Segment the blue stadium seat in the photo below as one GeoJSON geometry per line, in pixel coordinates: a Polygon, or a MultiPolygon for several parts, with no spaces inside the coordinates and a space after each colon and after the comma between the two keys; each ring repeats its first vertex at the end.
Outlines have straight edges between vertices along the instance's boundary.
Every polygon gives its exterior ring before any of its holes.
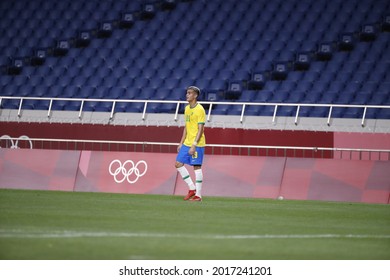
{"type": "Polygon", "coordinates": [[[338,45],[339,49],[343,51],[351,51],[354,49],[355,45],[355,35],[352,33],[344,33],[340,35],[340,37],[338,45]]]}
{"type": "Polygon", "coordinates": [[[378,94],[373,94],[368,102],[368,104],[373,105],[390,105],[390,101],[389,94],[382,94],[376,93],[378,94]]]}
{"type": "MultiPolygon", "coordinates": [[[[390,113],[388,109],[377,109],[377,118],[382,119],[390,119],[390,113]]],[[[387,103],[388,106],[390,103],[388,102],[387,103]]]]}
{"type": "Polygon", "coordinates": [[[277,80],[285,80],[287,77],[289,70],[289,63],[287,62],[275,62],[273,66],[272,77],[272,79],[277,80]]]}
{"type": "Polygon", "coordinates": [[[164,79],[163,82],[163,87],[170,89],[172,89],[177,88],[179,83],[179,79],[175,78],[167,77],[169,78],[164,79]]]}
{"type": "Polygon", "coordinates": [[[242,90],[241,94],[237,100],[237,101],[242,102],[252,102],[254,100],[255,96],[254,91],[250,90],[242,90]]]}
{"type": "Polygon", "coordinates": [[[144,4],[142,8],[140,16],[142,20],[149,20],[155,17],[156,13],[156,8],[154,4],[152,3],[147,3],[149,4],[144,4]]]}
{"type": "Polygon", "coordinates": [[[122,12],[121,15],[119,22],[120,29],[121,28],[126,29],[130,28],[134,25],[135,21],[135,17],[133,13],[131,12],[122,12]]]}
{"type": "Polygon", "coordinates": [[[333,53],[333,44],[330,42],[319,43],[318,45],[316,53],[316,58],[321,61],[328,61],[332,59],[333,53]]]}
{"type": "MultiPolygon", "coordinates": [[[[316,117],[323,118],[328,117],[329,112],[329,108],[325,107],[313,107],[307,112],[309,117],[316,117]]],[[[306,108],[302,107],[304,108],[301,108],[302,112],[303,114],[303,112],[306,108]]]]}
{"type": "Polygon", "coordinates": [[[305,93],[312,88],[313,84],[312,82],[304,80],[303,78],[302,80],[298,81],[295,88],[295,91],[305,93]]]}
{"type": "Polygon", "coordinates": [[[205,100],[210,101],[222,101],[224,98],[224,92],[219,90],[211,90],[205,89],[207,90],[203,90],[204,98],[205,100]]]}
{"type": "Polygon", "coordinates": [[[312,55],[310,53],[306,52],[301,52],[303,53],[297,53],[295,57],[294,64],[294,70],[303,71],[303,70],[307,70],[310,68],[311,58],[312,55]]]}
{"type": "Polygon", "coordinates": [[[251,78],[248,82],[248,88],[254,90],[259,90],[263,88],[266,83],[267,78],[267,74],[263,72],[254,72],[251,74],[251,78]]]}
{"type": "Polygon", "coordinates": [[[272,99],[273,93],[272,91],[262,90],[258,91],[257,90],[253,100],[255,102],[263,103],[268,102],[272,99]]]}
{"type": "Polygon", "coordinates": [[[269,82],[268,80],[264,87],[264,90],[268,90],[274,92],[278,90],[282,82],[280,81],[274,80],[270,80],[269,82]]]}
{"type": "Polygon", "coordinates": [[[372,95],[368,92],[361,92],[363,91],[356,93],[353,97],[353,98],[350,103],[353,104],[361,105],[368,104],[369,100],[370,100],[372,95]]]}
{"type": "Polygon", "coordinates": [[[351,104],[354,98],[354,95],[350,94],[337,94],[337,98],[333,101],[333,103],[338,104],[351,104]]]}
{"type": "Polygon", "coordinates": [[[260,106],[254,106],[256,105],[250,106],[252,105],[248,106],[247,106],[245,111],[245,115],[250,116],[258,116],[260,113],[260,106]]]}
{"type": "Polygon", "coordinates": [[[68,101],[62,100],[54,100],[52,104],[52,110],[57,111],[61,111],[65,109],[67,104],[68,104],[68,101]]]}
{"type": "Polygon", "coordinates": [[[274,115],[274,111],[275,107],[273,106],[259,106],[259,115],[262,116],[272,116],[274,115]]]}
{"type": "Polygon", "coordinates": [[[284,116],[288,117],[295,116],[297,108],[294,106],[280,106],[279,108],[278,106],[277,116],[284,116]]]}
{"type": "Polygon", "coordinates": [[[169,98],[170,94],[170,90],[166,88],[162,88],[162,87],[160,88],[156,88],[155,93],[153,96],[153,99],[164,100],[169,98]]]}
{"type": "Polygon", "coordinates": [[[237,80],[235,81],[230,81],[227,89],[225,92],[225,98],[228,100],[236,100],[240,98],[241,94],[244,89],[243,84],[242,86],[242,81],[237,80]]]}
{"type": "Polygon", "coordinates": [[[273,93],[272,97],[270,101],[270,102],[277,103],[286,103],[288,99],[289,93],[290,92],[284,91],[279,90],[274,92],[273,93]]]}
{"type": "Polygon", "coordinates": [[[291,103],[302,103],[304,99],[305,93],[305,92],[293,90],[294,91],[290,91],[286,100],[286,102],[291,103]]]}
{"type": "Polygon", "coordinates": [[[212,114],[223,115],[227,115],[231,109],[231,106],[233,105],[217,104],[219,105],[215,105],[212,110],[212,114]]]}
{"type": "Polygon", "coordinates": [[[344,118],[346,115],[346,113],[349,108],[339,107],[333,107],[331,117],[334,118],[344,118]]]}
{"type": "Polygon", "coordinates": [[[366,42],[375,40],[377,36],[377,29],[375,24],[363,24],[360,31],[360,40],[364,41],[366,42]]]}

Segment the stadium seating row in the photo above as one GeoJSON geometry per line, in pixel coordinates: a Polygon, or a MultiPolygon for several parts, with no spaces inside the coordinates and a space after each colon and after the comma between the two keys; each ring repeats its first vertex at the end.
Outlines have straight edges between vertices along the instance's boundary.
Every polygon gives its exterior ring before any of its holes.
{"type": "MultiPolygon", "coordinates": [[[[254,1],[250,0],[236,1],[165,0],[157,1],[76,1],[68,0],[55,4],[44,1],[17,0],[12,7],[4,1],[0,4],[4,14],[0,23],[5,35],[0,40],[1,58],[3,73],[0,77],[0,96],[29,96],[130,99],[183,99],[184,89],[191,84],[197,84],[203,91],[203,98],[216,101],[231,100],[250,102],[321,103],[389,105],[389,12],[390,4],[386,1],[330,1],[254,1]]],[[[11,108],[16,106],[17,101],[5,100],[1,104],[3,108],[11,108]]],[[[42,102],[29,101],[25,106],[31,108],[42,108],[42,102]]],[[[66,103],[54,108],[65,110],[75,108],[66,103]]],[[[218,105],[213,112],[223,114],[227,111],[218,105]]],[[[106,106],[91,106],[91,110],[108,110],[106,106]]],[[[356,115],[347,108],[341,116],[356,115]]],[[[261,110],[253,109],[250,114],[267,114],[261,110]]],[[[387,116],[379,111],[369,116],[380,117],[387,116]]],[[[308,113],[308,116],[317,115],[322,113],[308,113]]],[[[285,114],[295,114],[286,109],[285,114]]]]}

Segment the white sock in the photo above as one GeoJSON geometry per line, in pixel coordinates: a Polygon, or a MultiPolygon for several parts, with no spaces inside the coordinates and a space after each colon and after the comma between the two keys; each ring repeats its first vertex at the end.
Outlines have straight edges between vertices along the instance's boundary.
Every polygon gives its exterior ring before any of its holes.
{"type": "Polygon", "coordinates": [[[196,189],[194,184],[190,176],[188,171],[185,166],[183,166],[178,168],[177,169],[177,170],[180,174],[182,178],[187,184],[190,190],[194,190],[196,189]]]}
{"type": "Polygon", "coordinates": [[[198,169],[193,172],[195,172],[196,184],[196,196],[201,197],[201,193],[202,187],[203,176],[202,169],[198,169]]]}

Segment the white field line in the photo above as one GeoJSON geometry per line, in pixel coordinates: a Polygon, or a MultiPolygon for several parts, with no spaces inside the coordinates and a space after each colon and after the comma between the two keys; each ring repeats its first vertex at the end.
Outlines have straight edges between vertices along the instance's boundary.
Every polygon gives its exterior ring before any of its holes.
{"type": "Polygon", "coordinates": [[[183,238],[220,239],[336,239],[345,238],[354,239],[352,238],[361,239],[389,239],[390,235],[362,234],[272,234],[250,235],[192,235],[168,233],[146,233],[124,232],[95,232],[73,231],[64,231],[40,232],[36,231],[30,232],[15,230],[0,230],[0,238],[99,238],[103,237],[112,238],[120,237],[127,238],[183,238]]]}

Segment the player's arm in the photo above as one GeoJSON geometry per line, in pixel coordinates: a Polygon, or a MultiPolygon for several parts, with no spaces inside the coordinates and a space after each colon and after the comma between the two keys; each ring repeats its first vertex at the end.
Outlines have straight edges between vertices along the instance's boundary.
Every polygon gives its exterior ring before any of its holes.
{"type": "Polygon", "coordinates": [[[203,133],[204,129],[204,123],[198,123],[198,131],[194,141],[192,144],[192,145],[189,151],[189,154],[193,155],[195,153],[197,144],[201,137],[203,133]]]}
{"type": "Polygon", "coordinates": [[[177,150],[179,151],[184,142],[186,138],[187,133],[186,131],[186,127],[184,126],[182,137],[178,146],[177,150]]]}
{"type": "Polygon", "coordinates": [[[199,141],[204,131],[204,126],[205,124],[203,123],[199,123],[198,126],[198,131],[194,141],[193,146],[196,146],[198,141],[199,141]]]}

